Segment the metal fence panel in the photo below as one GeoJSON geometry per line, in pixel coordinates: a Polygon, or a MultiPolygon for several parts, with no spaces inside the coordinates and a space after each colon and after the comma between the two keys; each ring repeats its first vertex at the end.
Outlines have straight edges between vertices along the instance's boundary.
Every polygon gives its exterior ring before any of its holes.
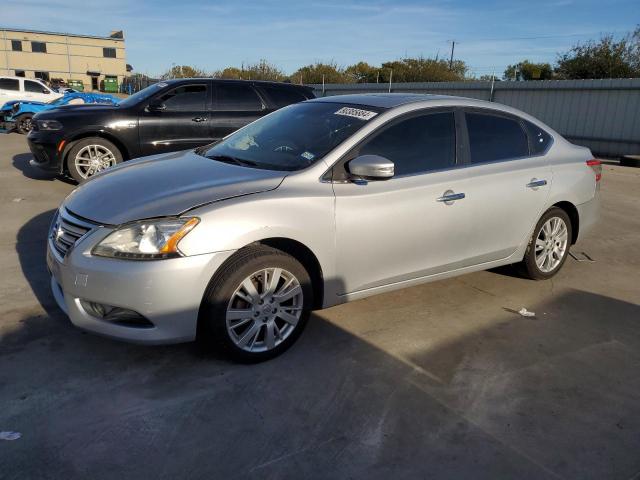
{"type": "Polygon", "coordinates": [[[538,118],[577,144],[586,146],[599,155],[614,157],[629,154],[640,154],[640,79],[603,79],[599,80],[562,80],[511,82],[495,82],[492,89],[491,82],[479,81],[457,82],[427,82],[382,84],[340,84],[312,85],[317,96],[340,95],[358,93],[402,92],[407,93],[427,93],[459,96],[493,101],[517,108],[538,118]]]}

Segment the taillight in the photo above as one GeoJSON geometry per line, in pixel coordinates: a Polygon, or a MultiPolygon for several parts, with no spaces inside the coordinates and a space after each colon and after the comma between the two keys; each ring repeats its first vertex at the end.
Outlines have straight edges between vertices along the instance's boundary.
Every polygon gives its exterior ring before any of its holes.
{"type": "Polygon", "coordinates": [[[587,166],[588,166],[594,171],[595,177],[595,181],[598,182],[601,180],[602,174],[602,166],[600,161],[595,159],[591,159],[586,162],[587,166]]]}

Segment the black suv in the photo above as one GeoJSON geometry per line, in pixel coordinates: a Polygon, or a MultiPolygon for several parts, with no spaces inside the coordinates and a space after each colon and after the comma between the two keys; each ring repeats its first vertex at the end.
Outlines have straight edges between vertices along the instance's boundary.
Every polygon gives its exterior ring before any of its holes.
{"type": "Polygon", "coordinates": [[[78,106],[72,105],[45,111],[36,115],[33,120],[33,129],[28,136],[29,146],[34,156],[33,165],[60,173],[69,173],[75,180],[82,182],[97,172],[124,160],[149,155],[193,148],[218,140],[258,118],[284,106],[313,98],[312,89],[304,86],[273,82],[207,79],[180,79],[156,83],[123,100],[116,106],[92,104],[78,106]]]}

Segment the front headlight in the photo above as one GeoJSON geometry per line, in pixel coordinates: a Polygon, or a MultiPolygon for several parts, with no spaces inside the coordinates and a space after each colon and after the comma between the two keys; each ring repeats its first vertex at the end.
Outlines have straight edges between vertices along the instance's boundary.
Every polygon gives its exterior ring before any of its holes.
{"type": "Polygon", "coordinates": [[[179,241],[199,223],[198,217],[183,219],[169,218],[144,221],[122,226],[110,234],[92,249],[92,254],[105,257],[140,260],[173,258],[181,255],[178,246],[179,241]]]}
{"type": "Polygon", "coordinates": [[[62,125],[59,121],[53,120],[39,120],[37,121],[38,129],[40,130],[49,131],[53,131],[60,130],[64,127],[62,125]]]}

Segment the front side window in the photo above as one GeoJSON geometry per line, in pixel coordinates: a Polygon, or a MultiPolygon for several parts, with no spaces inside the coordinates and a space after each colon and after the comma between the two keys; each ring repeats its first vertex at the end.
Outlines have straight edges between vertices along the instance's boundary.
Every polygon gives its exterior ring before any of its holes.
{"type": "Polygon", "coordinates": [[[11,43],[12,47],[12,51],[22,51],[22,41],[18,40],[12,40],[11,43]]]}
{"type": "Polygon", "coordinates": [[[385,129],[357,150],[358,155],[372,154],[382,156],[393,162],[395,167],[395,176],[411,175],[454,167],[456,162],[455,147],[455,121],[453,112],[444,112],[426,114],[405,119],[385,129]]]}
{"type": "Polygon", "coordinates": [[[212,147],[203,147],[195,152],[213,160],[265,169],[291,171],[303,169],[317,162],[365,125],[372,118],[379,114],[381,109],[365,106],[352,106],[340,103],[316,102],[308,103],[304,102],[285,107],[254,122],[234,133],[212,147]]]}
{"type": "Polygon", "coordinates": [[[207,97],[207,86],[204,84],[196,85],[184,85],[173,89],[161,95],[158,100],[166,106],[165,111],[171,112],[190,111],[203,111],[206,109],[207,97]]]}
{"type": "Polygon", "coordinates": [[[25,91],[35,93],[43,93],[43,90],[45,90],[44,86],[40,83],[28,80],[25,80],[24,83],[25,91]]]}
{"type": "Polygon", "coordinates": [[[116,49],[114,48],[110,48],[104,47],[103,50],[103,57],[110,58],[116,58],[116,49]]]}
{"type": "Polygon", "coordinates": [[[528,139],[519,122],[513,119],[502,116],[482,113],[466,113],[465,116],[469,138],[470,158],[472,164],[483,163],[525,157],[529,155],[528,139]]]}
{"type": "Polygon", "coordinates": [[[46,53],[47,51],[45,42],[37,42],[33,41],[31,42],[32,52],[41,53],[46,53]]]}
{"type": "Polygon", "coordinates": [[[262,110],[263,106],[261,101],[254,89],[248,85],[234,84],[216,84],[217,100],[216,110],[225,111],[257,111],[262,110]]]}
{"type": "Polygon", "coordinates": [[[0,89],[6,90],[17,91],[19,90],[19,80],[15,79],[5,78],[0,78],[0,89]]]}

